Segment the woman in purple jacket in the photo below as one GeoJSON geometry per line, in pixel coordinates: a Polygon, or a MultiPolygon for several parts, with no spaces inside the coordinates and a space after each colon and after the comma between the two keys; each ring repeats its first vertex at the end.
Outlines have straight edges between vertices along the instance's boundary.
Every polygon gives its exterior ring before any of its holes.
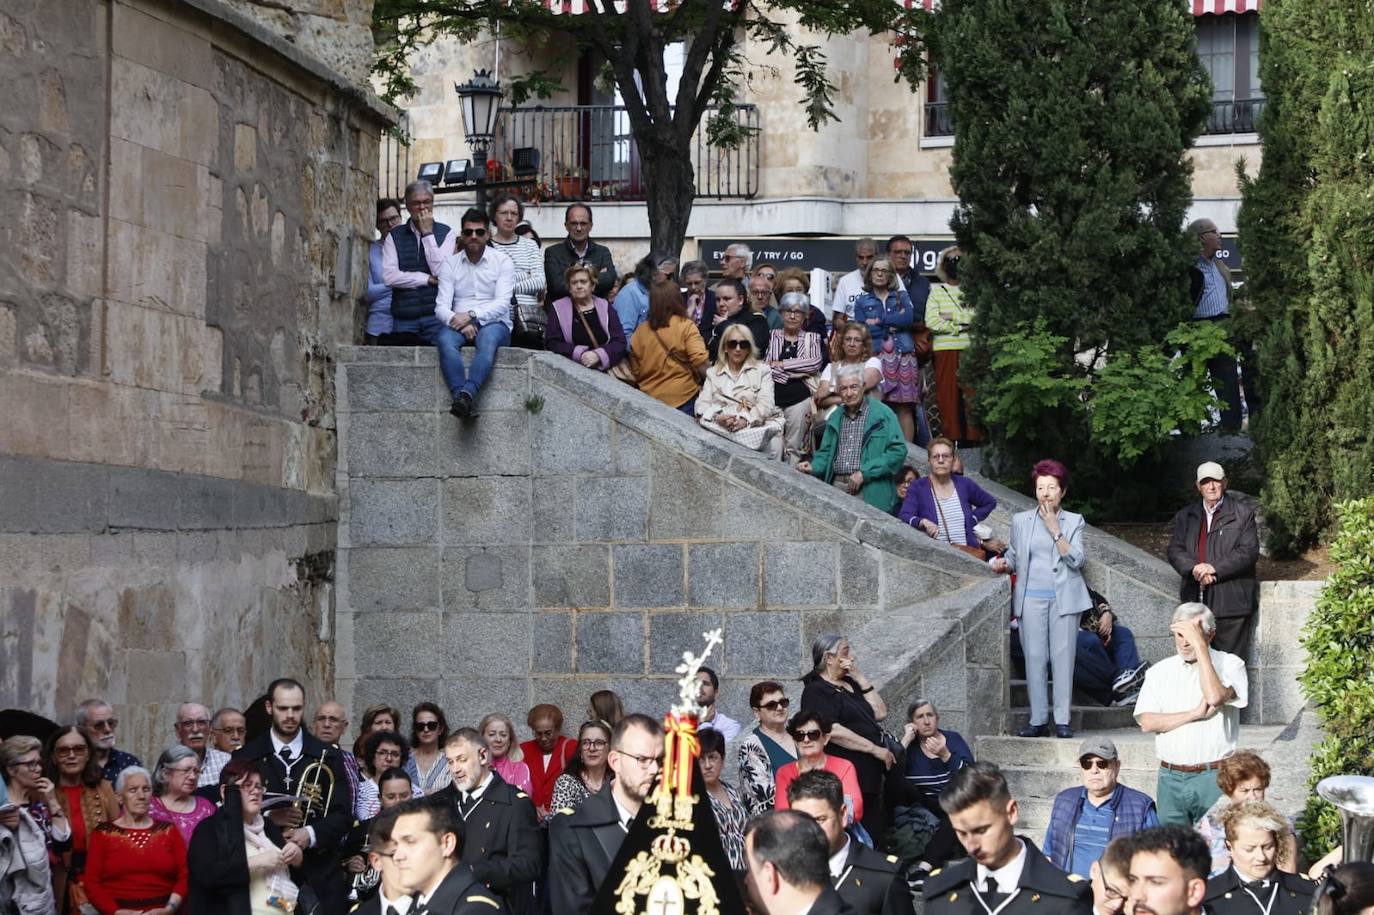
{"type": "Polygon", "coordinates": [[[929,443],[927,451],[930,463],[930,476],[912,482],[898,515],[900,520],[923,531],[930,537],[957,545],[978,546],[979,542],[973,527],[988,517],[997,505],[996,499],[967,477],[952,474],[955,454],[953,442],[946,437],[937,437],[929,443]]]}
{"type": "Polygon", "coordinates": [[[606,372],[626,357],[627,341],[617,313],[606,300],[594,295],[595,273],[585,262],[579,261],[565,271],[564,278],[570,293],[549,305],[550,314],[545,333],[545,347],[590,369],[606,372]]]}

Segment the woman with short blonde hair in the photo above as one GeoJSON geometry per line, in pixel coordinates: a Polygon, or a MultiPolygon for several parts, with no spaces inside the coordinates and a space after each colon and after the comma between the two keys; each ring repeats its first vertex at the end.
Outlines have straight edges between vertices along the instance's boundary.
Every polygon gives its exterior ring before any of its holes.
{"type": "Polygon", "coordinates": [[[696,411],[699,425],[749,449],[762,452],[779,460],[782,454],[784,421],[782,411],[774,404],[774,386],[771,369],[756,357],[751,329],[742,324],[730,324],[723,332],[716,364],[707,371],[701,393],[696,402],[696,411]]]}

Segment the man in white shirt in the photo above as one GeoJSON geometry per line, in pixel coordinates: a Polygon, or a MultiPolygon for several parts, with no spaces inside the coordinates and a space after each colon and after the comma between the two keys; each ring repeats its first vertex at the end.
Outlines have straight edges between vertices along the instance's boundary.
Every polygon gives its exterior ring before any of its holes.
{"type": "Polygon", "coordinates": [[[1041,911],[1090,915],[1092,904],[1091,886],[1082,877],[1059,870],[1028,840],[1017,836],[1013,830],[1020,816],[1017,802],[1012,798],[1005,777],[994,763],[978,762],[957,771],[940,796],[940,802],[969,857],[932,872],[923,885],[926,915],[972,915],[994,911],[1004,915],[1030,915],[1041,911]],[[1046,896],[1046,905],[1037,905],[1046,896]]]}
{"type": "Polygon", "coordinates": [[[716,672],[708,667],[701,667],[697,676],[699,687],[697,702],[706,710],[702,712],[698,725],[701,729],[712,728],[720,732],[727,743],[735,739],[741,731],[741,725],[735,720],[718,711],[717,704],[719,681],[716,672]]]}
{"type": "Polygon", "coordinates": [[[1239,710],[1248,703],[1248,680],[1242,659],[1209,647],[1217,627],[1212,611],[1204,604],[1192,602],[1177,606],[1170,629],[1174,637],[1177,654],[1156,664],[1148,671],[1133,713],[1144,732],[1156,734],[1156,754],[1160,761],[1156,798],[1160,823],[1192,826],[1222,794],[1215,779],[1221,760],[1235,752],[1239,728],[1239,710]]]}
{"type": "Polygon", "coordinates": [[[498,347],[509,345],[512,325],[511,306],[514,284],[514,265],[508,256],[487,244],[490,230],[489,216],[481,209],[471,208],[462,215],[458,250],[439,269],[434,314],[441,325],[435,340],[439,353],[441,370],[453,398],[450,413],[461,419],[471,415],[475,396],[490,374],[498,347]],[[476,351],[470,367],[465,371],[460,350],[465,345],[473,345],[476,351]]]}

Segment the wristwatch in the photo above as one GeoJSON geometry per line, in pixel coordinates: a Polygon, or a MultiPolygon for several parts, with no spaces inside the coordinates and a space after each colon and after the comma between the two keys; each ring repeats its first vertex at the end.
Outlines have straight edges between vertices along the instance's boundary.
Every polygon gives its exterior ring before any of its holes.
{"type": "Polygon", "coordinates": [[[471,310],[467,312],[469,319],[472,323],[476,324],[477,320],[477,317],[475,312],[471,310]]]}

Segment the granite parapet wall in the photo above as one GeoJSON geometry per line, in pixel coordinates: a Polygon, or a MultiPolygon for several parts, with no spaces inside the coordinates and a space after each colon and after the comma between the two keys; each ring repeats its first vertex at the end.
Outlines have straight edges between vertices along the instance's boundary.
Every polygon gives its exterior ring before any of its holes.
{"type": "Polygon", "coordinates": [[[935,693],[951,725],[996,732],[1007,689],[1003,669],[1006,581],[962,554],[943,548],[853,498],[698,429],[687,417],[617,382],[552,355],[503,349],[471,423],[451,418],[433,350],[358,348],[341,351],[338,384],[340,442],[337,690],[356,712],[372,702],[408,703],[437,696],[453,722],[474,723],[495,709],[520,717],[533,702],[553,701],[575,720],[593,690],[614,686],[633,708],[661,712],[676,696],[674,667],[708,628],[723,627],[725,642],[713,665],[722,678],[722,709],[748,720],[747,688],[765,677],[792,684],[809,665],[809,641],[822,631],[844,631],[895,709],[915,693],[935,693]]]}

